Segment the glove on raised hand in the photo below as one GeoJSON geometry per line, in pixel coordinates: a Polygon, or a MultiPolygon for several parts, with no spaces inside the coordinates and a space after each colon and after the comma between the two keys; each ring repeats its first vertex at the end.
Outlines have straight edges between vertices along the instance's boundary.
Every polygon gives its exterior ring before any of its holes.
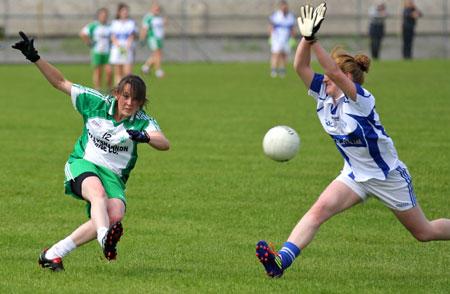
{"type": "Polygon", "coordinates": [[[313,34],[314,35],[318,32],[319,28],[325,17],[326,10],[327,10],[326,4],[327,3],[323,2],[314,10],[315,19],[314,23],[313,34]]]}
{"type": "Polygon", "coordinates": [[[304,38],[309,41],[314,39],[314,31],[313,33],[315,20],[314,7],[313,7],[309,5],[306,5],[301,7],[301,15],[297,20],[299,28],[300,31],[304,38]]]}
{"type": "Polygon", "coordinates": [[[32,62],[35,62],[40,59],[40,55],[39,57],[38,52],[34,47],[34,38],[29,39],[27,35],[24,32],[20,31],[19,34],[22,38],[23,40],[20,41],[15,43],[12,47],[13,48],[21,51],[24,56],[29,60],[32,62]]]}
{"type": "Polygon", "coordinates": [[[323,22],[327,8],[325,1],[318,6],[315,10],[314,7],[307,5],[301,7],[301,16],[297,20],[300,31],[307,41],[311,41],[315,39],[315,35],[318,31],[322,22],[323,22]]]}

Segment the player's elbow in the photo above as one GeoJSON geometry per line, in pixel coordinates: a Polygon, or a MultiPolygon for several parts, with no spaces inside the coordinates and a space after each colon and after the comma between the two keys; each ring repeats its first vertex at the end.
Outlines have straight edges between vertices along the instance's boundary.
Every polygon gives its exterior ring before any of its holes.
{"type": "Polygon", "coordinates": [[[64,92],[65,90],[65,85],[66,80],[57,80],[59,81],[54,81],[52,84],[53,87],[59,90],[64,92]]]}
{"type": "Polygon", "coordinates": [[[304,66],[295,66],[294,64],[294,68],[299,77],[302,78],[308,75],[308,73],[312,70],[308,67],[304,66]]]}
{"type": "Polygon", "coordinates": [[[169,141],[166,141],[162,146],[162,148],[158,150],[165,151],[166,151],[170,149],[170,145],[169,141]]]}
{"type": "Polygon", "coordinates": [[[166,151],[170,149],[170,144],[168,140],[163,140],[161,141],[156,144],[152,144],[152,146],[156,149],[160,151],[166,151]]]}
{"type": "Polygon", "coordinates": [[[65,79],[61,79],[63,80],[60,80],[52,82],[51,83],[53,87],[69,95],[71,94],[71,91],[72,83],[65,79]]]}

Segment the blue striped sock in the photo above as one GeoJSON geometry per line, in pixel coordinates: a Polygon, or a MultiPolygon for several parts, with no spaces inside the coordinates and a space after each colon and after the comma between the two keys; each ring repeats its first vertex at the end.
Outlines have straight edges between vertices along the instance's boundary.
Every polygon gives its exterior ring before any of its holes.
{"type": "Polygon", "coordinates": [[[301,253],[301,250],[294,244],[290,242],[286,242],[283,246],[278,252],[279,255],[280,253],[283,269],[284,269],[288,268],[299,254],[301,253]]]}

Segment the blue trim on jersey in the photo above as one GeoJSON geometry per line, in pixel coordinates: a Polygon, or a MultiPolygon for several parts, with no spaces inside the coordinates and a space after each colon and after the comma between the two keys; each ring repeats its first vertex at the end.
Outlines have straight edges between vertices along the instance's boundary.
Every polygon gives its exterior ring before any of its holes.
{"type": "Polygon", "coordinates": [[[362,128],[364,132],[364,135],[368,144],[369,153],[372,157],[375,162],[378,166],[383,172],[386,178],[390,169],[389,167],[382,157],[378,145],[378,138],[379,138],[377,134],[374,130],[374,110],[373,108],[368,117],[363,117],[352,114],[346,114],[356,120],[362,128]]]}
{"type": "Polygon", "coordinates": [[[347,135],[330,135],[333,139],[336,144],[338,143],[343,147],[367,147],[367,142],[365,138],[365,133],[364,135],[363,130],[358,124],[355,130],[355,131],[347,135]]]}
{"type": "Polygon", "coordinates": [[[120,33],[118,34],[113,34],[116,38],[120,40],[124,40],[128,39],[129,36],[133,34],[131,33],[132,34],[128,33],[120,33]]]}
{"type": "Polygon", "coordinates": [[[349,165],[350,167],[351,165],[350,161],[348,157],[345,153],[335,141],[336,146],[341,154],[349,165]]]}
{"type": "Polygon", "coordinates": [[[313,92],[319,93],[320,91],[324,76],[320,74],[315,73],[312,81],[310,86],[310,90],[315,91],[313,92]]]}
{"type": "Polygon", "coordinates": [[[317,112],[321,111],[324,107],[322,106],[321,108],[317,109],[317,112]]]}
{"type": "Polygon", "coordinates": [[[366,96],[364,94],[364,89],[358,84],[354,82],[357,92],[357,94],[365,98],[369,98],[371,96],[370,94],[366,96]]]}
{"type": "MultiPolygon", "coordinates": [[[[373,119],[373,115],[372,117],[372,121],[371,122],[373,126],[377,129],[382,132],[383,135],[389,138],[389,137],[386,133],[384,127],[381,125],[376,125],[376,121],[373,119]]],[[[374,112],[374,110],[371,111],[374,112]]]]}
{"type": "Polygon", "coordinates": [[[338,108],[338,104],[336,104],[333,108],[333,104],[330,109],[331,114],[335,115],[338,108]]]}
{"type": "Polygon", "coordinates": [[[410,197],[411,203],[413,207],[417,205],[417,201],[415,197],[415,195],[412,184],[412,180],[406,169],[399,166],[396,169],[400,174],[403,179],[405,179],[406,183],[408,184],[408,188],[410,197]]]}
{"type": "Polygon", "coordinates": [[[290,29],[295,25],[288,25],[276,24],[272,23],[274,27],[274,29],[282,28],[283,29],[290,29]]]}
{"type": "Polygon", "coordinates": [[[349,174],[348,175],[349,177],[354,180],[355,178],[354,173],[352,172],[349,174]]]}

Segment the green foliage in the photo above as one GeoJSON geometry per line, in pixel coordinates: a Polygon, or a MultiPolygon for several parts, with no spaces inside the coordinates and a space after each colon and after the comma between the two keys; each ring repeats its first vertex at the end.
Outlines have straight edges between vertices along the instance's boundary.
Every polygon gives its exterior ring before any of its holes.
{"type": "MultiPolygon", "coordinates": [[[[118,246],[118,260],[110,262],[101,257],[101,249],[95,241],[75,250],[63,260],[67,272],[56,274],[38,267],[37,260],[40,252],[66,236],[87,219],[84,210],[84,203],[63,194],[64,164],[82,130],[82,120],[73,108],[69,97],[52,88],[32,65],[0,66],[2,92],[0,189],[2,224],[0,228],[0,288],[2,293],[406,293],[448,293],[450,283],[448,242],[419,243],[401,226],[389,210],[373,199],[339,215],[325,223],[313,241],[280,280],[268,280],[254,254],[255,243],[262,238],[271,241],[279,249],[294,226],[330,181],[338,175],[343,161],[333,143],[321,128],[315,113],[315,103],[290,67],[285,79],[270,79],[268,64],[166,64],[167,79],[146,78],[150,103],[147,110],[156,119],[171,142],[171,150],[162,153],[140,145],[140,157],[128,183],[127,196],[128,205],[124,223],[125,234],[118,246]],[[268,129],[281,123],[295,128],[301,137],[301,151],[291,162],[279,163],[269,159],[262,153],[262,138],[268,129]]],[[[419,202],[428,218],[449,217],[450,165],[450,108],[448,74],[449,60],[429,61],[379,61],[373,63],[365,85],[377,97],[377,110],[388,134],[393,138],[401,158],[410,168],[419,202]]],[[[91,67],[87,65],[56,65],[69,80],[91,87],[91,67]]]]}

